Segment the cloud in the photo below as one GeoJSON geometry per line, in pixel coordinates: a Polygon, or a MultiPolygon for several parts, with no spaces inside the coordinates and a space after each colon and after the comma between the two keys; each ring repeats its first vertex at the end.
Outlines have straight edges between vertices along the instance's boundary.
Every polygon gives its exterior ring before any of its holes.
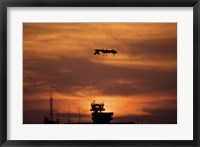
{"type": "Polygon", "coordinates": [[[24,75],[24,82],[28,84],[24,84],[24,92],[30,94],[32,89],[32,94],[40,87],[49,85],[52,83],[55,85],[57,92],[72,94],[76,94],[76,91],[81,90],[88,87],[92,87],[98,91],[105,94],[110,95],[133,95],[138,93],[149,92],[157,92],[162,91],[166,93],[169,91],[176,91],[177,79],[176,71],[161,71],[156,69],[142,68],[140,69],[117,67],[110,65],[104,65],[92,62],[84,58],[61,57],[56,61],[49,59],[45,59],[39,58],[33,62],[24,65],[25,72],[30,71],[29,73],[24,75]],[[119,80],[124,81],[129,81],[129,83],[125,85],[122,83],[118,82],[119,80]],[[30,86],[34,86],[35,88],[30,89],[30,86]]]}

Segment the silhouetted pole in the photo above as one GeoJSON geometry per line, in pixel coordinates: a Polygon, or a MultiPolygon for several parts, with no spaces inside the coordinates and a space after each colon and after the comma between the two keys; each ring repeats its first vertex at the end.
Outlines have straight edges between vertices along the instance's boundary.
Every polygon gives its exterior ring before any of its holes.
{"type": "Polygon", "coordinates": [[[57,124],[59,124],[59,113],[57,111],[56,116],[57,120],[56,118],[57,121],[57,124]]]}
{"type": "Polygon", "coordinates": [[[50,121],[53,121],[53,86],[50,86],[50,121]]]}
{"type": "Polygon", "coordinates": [[[79,116],[79,122],[80,124],[81,120],[80,110],[78,106],[79,116]]]}
{"type": "Polygon", "coordinates": [[[71,123],[70,120],[70,105],[68,105],[68,123],[70,124],[71,123]]]}

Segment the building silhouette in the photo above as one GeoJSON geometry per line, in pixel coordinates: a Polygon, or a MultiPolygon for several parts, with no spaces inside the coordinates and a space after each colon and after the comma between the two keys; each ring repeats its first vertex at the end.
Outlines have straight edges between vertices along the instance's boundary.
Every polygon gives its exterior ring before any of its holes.
{"type": "Polygon", "coordinates": [[[105,103],[97,103],[93,102],[91,103],[91,107],[90,111],[92,111],[92,117],[93,123],[98,124],[106,124],[111,123],[109,122],[113,119],[112,115],[113,117],[113,112],[103,112],[101,111],[105,111],[104,104],[105,103]]]}

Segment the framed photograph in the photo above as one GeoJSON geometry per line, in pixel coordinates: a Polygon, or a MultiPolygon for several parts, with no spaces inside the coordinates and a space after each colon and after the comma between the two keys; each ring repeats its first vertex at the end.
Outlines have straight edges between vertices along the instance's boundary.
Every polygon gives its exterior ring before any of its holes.
{"type": "Polygon", "coordinates": [[[0,112],[1,146],[91,146],[150,146],[176,146],[199,147],[199,114],[198,109],[200,105],[198,100],[199,96],[198,88],[199,80],[199,14],[200,4],[198,0],[180,0],[176,1],[154,0],[149,1],[143,0],[110,0],[106,1],[94,0],[76,1],[62,0],[36,1],[14,0],[0,1],[1,15],[0,19],[1,29],[1,46],[0,59],[1,74],[0,99],[1,107],[0,112]]]}

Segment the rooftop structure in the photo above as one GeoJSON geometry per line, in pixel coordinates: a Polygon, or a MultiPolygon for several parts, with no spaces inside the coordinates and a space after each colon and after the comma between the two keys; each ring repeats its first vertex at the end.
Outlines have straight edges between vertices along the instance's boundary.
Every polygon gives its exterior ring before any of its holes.
{"type": "Polygon", "coordinates": [[[92,111],[92,117],[93,123],[100,124],[104,124],[111,123],[109,122],[113,119],[112,115],[113,117],[113,112],[103,112],[101,111],[105,111],[104,104],[105,103],[97,103],[93,102],[91,103],[91,107],[90,111],[92,111]]]}

